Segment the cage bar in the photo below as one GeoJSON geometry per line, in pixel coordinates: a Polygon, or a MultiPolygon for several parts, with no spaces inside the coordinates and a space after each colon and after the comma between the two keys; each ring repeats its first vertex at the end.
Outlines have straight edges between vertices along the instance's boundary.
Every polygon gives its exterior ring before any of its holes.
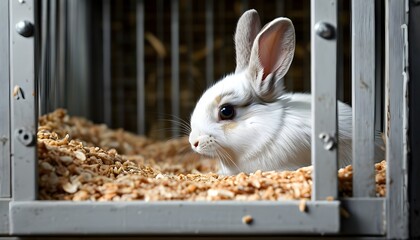
{"type": "Polygon", "coordinates": [[[0,96],[2,96],[2,100],[0,102],[0,198],[7,198],[11,196],[11,192],[10,185],[11,185],[10,146],[11,139],[10,132],[10,85],[9,79],[10,75],[9,62],[10,61],[9,57],[9,1],[0,1],[0,32],[3,34],[0,34],[0,96]]]}
{"type": "Polygon", "coordinates": [[[41,27],[36,31],[39,31],[40,45],[40,56],[41,54],[40,62],[39,77],[38,86],[40,90],[39,95],[39,113],[44,114],[48,112],[48,104],[50,101],[50,85],[49,87],[50,79],[48,73],[48,67],[51,62],[49,60],[49,40],[50,42],[49,35],[49,31],[50,27],[49,22],[49,2],[46,1],[41,3],[40,11],[41,11],[40,17],[41,27]]]}
{"type": "MultiPolygon", "coordinates": [[[[89,83],[91,70],[88,66],[90,61],[89,41],[90,23],[90,18],[87,16],[90,2],[84,3],[80,1],[67,1],[68,8],[67,17],[68,38],[66,63],[67,65],[67,81],[65,86],[68,98],[67,106],[69,113],[76,115],[90,117],[89,105],[91,105],[90,92],[91,91],[89,83]]],[[[123,105],[119,107],[123,109],[123,105]]]]}
{"type": "Polygon", "coordinates": [[[23,5],[17,1],[10,1],[10,43],[10,62],[10,80],[11,78],[10,91],[12,92],[11,105],[11,137],[13,137],[11,152],[12,160],[12,194],[13,200],[35,200],[37,193],[37,185],[36,136],[37,121],[38,117],[36,109],[36,99],[34,55],[34,36],[25,37],[21,36],[16,30],[16,25],[24,20],[28,21],[27,24],[34,23],[34,0],[27,0],[23,5]]]}
{"type": "Polygon", "coordinates": [[[240,8],[241,13],[242,13],[249,9],[249,0],[240,0],[241,3],[240,8]]]}
{"type": "Polygon", "coordinates": [[[384,104],[383,105],[384,99],[384,66],[383,68],[384,60],[384,55],[383,51],[384,43],[384,22],[383,24],[384,14],[382,10],[384,5],[385,1],[375,1],[375,132],[376,134],[384,132],[383,128],[384,124],[384,118],[383,114],[384,104]]]}
{"type": "Polygon", "coordinates": [[[407,187],[407,131],[406,127],[407,115],[406,89],[407,81],[407,68],[406,61],[408,57],[406,51],[407,31],[405,19],[406,17],[406,3],[403,1],[397,1],[387,0],[385,4],[386,17],[385,38],[385,112],[387,121],[385,130],[386,140],[387,180],[387,237],[404,239],[408,238],[408,220],[407,187]]]}
{"type": "Polygon", "coordinates": [[[66,53],[67,39],[66,35],[67,27],[66,21],[67,17],[67,0],[59,0],[58,7],[58,22],[59,20],[58,29],[59,33],[58,34],[58,55],[56,64],[58,71],[56,80],[58,85],[57,89],[58,107],[66,107],[66,81],[67,77],[66,70],[66,53]]]}
{"type": "MultiPolygon", "coordinates": [[[[124,45],[124,36],[121,31],[123,31],[122,29],[119,29],[120,32],[118,32],[113,39],[113,44],[115,43],[117,47],[114,55],[115,63],[114,61],[115,67],[114,66],[115,72],[113,82],[113,88],[115,92],[116,110],[117,114],[114,115],[115,121],[114,127],[119,127],[124,128],[126,120],[125,113],[127,111],[128,107],[125,106],[125,98],[124,93],[126,82],[126,77],[124,69],[124,60],[125,56],[123,51],[124,45]]],[[[114,15],[120,23],[124,22],[123,4],[122,1],[116,1],[114,6],[118,9],[114,15]]],[[[138,124],[136,121],[136,126],[138,124]]],[[[137,5],[136,10],[137,12],[137,5]]],[[[137,22],[137,16],[136,19],[137,22]]],[[[137,29],[137,23],[136,26],[137,29]]]]}
{"type": "Polygon", "coordinates": [[[206,30],[206,47],[207,51],[206,58],[206,77],[207,87],[209,87],[213,84],[214,80],[214,36],[213,15],[213,1],[211,0],[206,0],[206,18],[205,22],[206,26],[205,28],[206,30]]]}
{"type": "Polygon", "coordinates": [[[49,60],[49,64],[48,75],[50,92],[49,93],[50,102],[48,104],[47,112],[51,112],[58,107],[57,90],[58,90],[57,79],[57,45],[58,47],[57,36],[58,31],[57,24],[57,8],[58,0],[53,0],[46,2],[43,4],[49,4],[49,13],[48,11],[49,17],[49,29],[48,33],[49,43],[49,56],[50,54],[49,60]]]}
{"type": "Polygon", "coordinates": [[[330,196],[336,199],[338,195],[337,182],[337,148],[333,145],[329,150],[321,138],[334,142],[337,138],[337,102],[336,83],[337,73],[336,68],[332,67],[337,65],[337,44],[336,40],[337,10],[337,4],[336,0],[327,0],[319,1],[311,0],[311,45],[312,53],[311,57],[312,65],[311,63],[312,83],[311,82],[312,95],[312,164],[314,168],[313,179],[312,200],[323,200],[330,196]],[[330,31],[330,35],[327,39],[319,36],[315,30],[318,25],[320,30],[330,31]]]}
{"type": "MultiPolygon", "coordinates": [[[[157,61],[157,95],[156,100],[157,98],[157,112],[158,118],[162,118],[164,116],[165,108],[165,81],[164,77],[165,71],[164,56],[157,55],[157,61]]],[[[157,15],[156,16],[157,22],[156,20],[157,35],[158,39],[163,42],[164,40],[164,29],[163,25],[164,25],[163,19],[164,11],[164,0],[157,0],[156,2],[157,6],[156,10],[157,15]]],[[[158,129],[162,129],[163,125],[161,121],[159,121],[158,129]]],[[[159,130],[159,137],[164,137],[164,132],[159,130]]]]}
{"type": "MultiPolygon", "coordinates": [[[[343,22],[344,22],[342,17],[338,17],[337,20],[337,63],[336,67],[337,71],[337,99],[344,102],[344,92],[345,87],[344,78],[344,51],[345,53],[344,44],[344,31],[343,22]]],[[[337,12],[342,12],[344,9],[344,5],[345,5],[343,1],[338,1],[337,4],[337,12]]]]}
{"type": "Polygon", "coordinates": [[[137,48],[137,53],[136,57],[137,61],[137,132],[140,134],[145,134],[145,117],[146,113],[145,108],[145,70],[144,61],[145,57],[144,44],[144,29],[145,25],[144,18],[144,0],[137,0],[136,11],[136,20],[137,48]]]}
{"type": "Polygon", "coordinates": [[[352,0],[352,7],[352,84],[353,136],[352,146],[353,154],[353,197],[373,197],[375,194],[375,171],[374,167],[375,159],[374,153],[375,141],[375,46],[375,15],[374,0],[352,0]]]}
{"type": "Polygon", "coordinates": [[[103,42],[102,46],[103,54],[102,66],[103,76],[103,120],[108,126],[112,126],[112,111],[113,107],[112,102],[112,78],[111,49],[111,45],[112,41],[111,36],[111,0],[103,0],[102,5],[102,34],[103,42]]]}
{"type": "MultiPolygon", "coordinates": [[[[232,36],[227,34],[226,33],[226,8],[224,2],[223,3],[216,6],[217,12],[216,16],[217,20],[213,21],[215,22],[217,27],[215,31],[218,31],[220,35],[221,44],[222,48],[223,49],[228,41],[232,41],[232,36]]],[[[218,69],[218,72],[223,74],[227,71],[226,66],[226,56],[225,51],[219,51],[219,56],[216,61],[215,68],[218,69]]],[[[215,80],[217,80],[216,78],[220,77],[220,75],[216,75],[215,80]]],[[[214,71],[217,72],[217,70],[214,71]]]]}
{"type": "MultiPolygon", "coordinates": [[[[177,118],[180,114],[180,90],[179,67],[180,66],[179,59],[179,0],[172,0],[171,3],[171,83],[172,81],[171,90],[171,107],[173,116],[177,118]]],[[[179,126],[175,121],[172,125],[173,131],[173,136],[178,136],[180,131],[179,126]]]]}
{"type": "Polygon", "coordinates": [[[420,120],[420,111],[415,111],[416,107],[420,106],[420,95],[418,91],[420,88],[420,63],[420,45],[415,43],[420,43],[420,17],[420,5],[414,1],[410,1],[408,34],[409,50],[409,74],[410,78],[409,101],[410,105],[409,116],[409,143],[411,143],[409,165],[409,184],[408,189],[410,192],[410,214],[409,212],[410,220],[410,238],[420,238],[420,215],[418,214],[420,211],[420,197],[419,184],[418,186],[420,175],[420,148],[413,146],[420,146],[420,120]]]}

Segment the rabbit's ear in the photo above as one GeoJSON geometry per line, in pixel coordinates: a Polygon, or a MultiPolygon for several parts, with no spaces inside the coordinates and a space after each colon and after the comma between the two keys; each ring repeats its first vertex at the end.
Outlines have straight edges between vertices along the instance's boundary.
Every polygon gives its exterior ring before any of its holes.
{"type": "Polygon", "coordinates": [[[235,72],[237,73],[247,68],[250,58],[252,45],[254,40],[261,28],[259,16],[256,10],[248,10],[242,15],[238,21],[234,39],[235,43],[236,59],[236,68],[235,72]]]}
{"type": "Polygon", "coordinates": [[[253,44],[248,70],[251,77],[252,84],[258,95],[263,99],[267,101],[273,101],[283,93],[284,87],[283,79],[282,79],[287,72],[293,59],[295,47],[295,32],[291,20],[284,18],[277,18],[265,26],[257,36],[253,44]]]}

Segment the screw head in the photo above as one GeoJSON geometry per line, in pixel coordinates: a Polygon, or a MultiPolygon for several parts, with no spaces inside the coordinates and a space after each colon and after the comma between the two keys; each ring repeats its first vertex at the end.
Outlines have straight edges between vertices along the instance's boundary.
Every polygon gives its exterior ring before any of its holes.
{"type": "Polygon", "coordinates": [[[15,26],[16,31],[21,35],[24,37],[29,37],[33,36],[34,32],[34,27],[32,23],[26,20],[25,20],[18,22],[15,26]]]}
{"type": "Polygon", "coordinates": [[[335,28],[330,24],[326,22],[317,22],[314,27],[316,34],[321,37],[325,39],[333,39],[335,36],[335,28]]]}
{"type": "Polygon", "coordinates": [[[24,145],[27,146],[31,146],[36,142],[35,137],[36,136],[29,131],[25,130],[21,128],[20,128],[15,131],[16,138],[24,145]]]}
{"type": "Polygon", "coordinates": [[[324,149],[330,151],[334,149],[336,145],[336,141],[335,141],[334,137],[333,137],[327,133],[323,132],[321,132],[318,137],[324,144],[324,149]]]}

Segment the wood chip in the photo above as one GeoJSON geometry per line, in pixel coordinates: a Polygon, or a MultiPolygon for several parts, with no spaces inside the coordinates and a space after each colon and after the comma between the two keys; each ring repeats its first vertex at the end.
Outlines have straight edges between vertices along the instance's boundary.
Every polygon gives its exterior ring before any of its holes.
{"type": "Polygon", "coordinates": [[[303,200],[300,200],[299,207],[299,211],[302,212],[306,212],[307,210],[306,200],[305,199],[301,199],[303,200]]]}
{"type": "Polygon", "coordinates": [[[327,196],[326,199],[326,201],[334,201],[334,197],[332,196],[327,196]]]}
{"type": "MultiPolygon", "coordinates": [[[[94,124],[86,119],[68,116],[65,110],[58,109],[52,113],[40,117],[39,121],[37,137],[39,176],[39,195],[41,200],[106,201],[129,201],[134,200],[155,201],[170,200],[209,201],[232,200],[249,201],[266,200],[270,201],[289,200],[300,200],[299,210],[303,212],[307,210],[306,201],[310,200],[312,191],[312,167],[310,166],[291,171],[263,171],[259,170],[253,173],[241,173],[231,176],[221,176],[215,173],[218,169],[218,160],[202,157],[192,152],[186,154],[182,150],[189,147],[188,137],[167,141],[156,141],[121,130],[112,130],[103,125],[94,124]]],[[[349,197],[352,193],[352,167],[348,166],[338,171],[339,187],[340,196],[349,197]]],[[[384,197],[386,193],[386,161],[375,164],[376,174],[376,189],[378,197],[384,197]]]]}
{"type": "Polygon", "coordinates": [[[253,217],[249,215],[245,215],[247,216],[243,216],[242,219],[242,223],[247,224],[251,224],[253,221],[253,217]]]}

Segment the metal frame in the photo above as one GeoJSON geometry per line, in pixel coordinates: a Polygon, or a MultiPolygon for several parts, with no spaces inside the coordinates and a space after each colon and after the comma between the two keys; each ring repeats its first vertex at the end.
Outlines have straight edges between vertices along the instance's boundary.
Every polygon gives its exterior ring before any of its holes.
{"type": "Polygon", "coordinates": [[[286,201],[281,204],[274,202],[246,202],[240,204],[233,202],[158,202],[151,203],[143,202],[121,202],[117,203],[107,202],[81,202],[77,203],[62,201],[39,201],[37,202],[16,202],[11,204],[11,233],[16,235],[39,234],[160,234],[180,233],[185,234],[261,234],[286,233],[315,233],[322,234],[339,232],[339,210],[337,202],[333,203],[325,201],[311,202],[307,203],[308,212],[299,212],[299,201],[286,201]],[[247,215],[252,216],[253,220],[252,224],[244,224],[241,219],[247,215]],[[98,218],[107,220],[98,222],[98,218]],[[322,218],[326,221],[318,221],[322,218]]]}
{"type": "Polygon", "coordinates": [[[0,111],[1,109],[0,118],[0,235],[9,233],[9,203],[11,195],[11,160],[10,156],[11,148],[10,128],[11,130],[10,115],[10,81],[9,83],[10,74],[9,65],[10,67],[9,50],[9,1],[0,1],[0,30],[3,34],[0,35],[0,96],[3,96],[0,102],[0,111]]]}
{"type": "Polygon", "coordinates": [[[418,1],[410,1],[408,34],[409,50],[409,70],[410,82],[409,80],[410,87],[408,92],[409,96],[410,109],[409,114],[409,141],[411,145],[409,157],[409,184],[408,189],[410,193],[409,197],[410,199],[410,213],[409,211],[410,219],[409,218],[410,226],[410,237],[415,238],[420,238],[420,213],[420,193],[418,184],[420,176],[420,149],[414,146],[420,146],[420,137],[418,133],[420,132],[420,126],[416,123],[420,123],[420,111],[415,111],[416,107],[420,106],[420,94],[418,94],[418,89],[420,89],[420,68],[416,66],[420,66],[420,44],[412,44],[420,42],[420,16],[420,5],[418,1]]]}
{"type": "Polygon", "coordinates": [[[145,80],[144,51],[145,53],[144,46],[144,29],[145,25],[144,14],[144,0],[137,0],[136,5],[136,17],[137,25],[136,23],[137,45],[137,104],[137,132],[140,134],[145,134],[145,112],[146,114],[145,107],[145,80]]]}
{"type": "Polygon", "coordinates": [[[13,138],[11,147],[12,175],[12,197],[14,201],[22,201],[35,200],[37,195],[37,179],[36,134],[38,115],[36,100],[37,100],[37,90],[35,86],[35,68],[34,63],[35,57],[34,36],[25,37],[20,35],[15,29],[15,25],[25,20],[34,24],[34,0],[22,2],[16,1],[10,1],[10,56],[10,73],[11,109],[11,137],[13,138]]]}
{"type": "Polygon", "coordinates": [[[407,46],[407,38],[406,5],[406,1],[397,1],[387,0],[385,8],[386,12],[386,19],[393,19],[387,23],[385,30],[385,42],[386,46],[385,51],[385,101],[386,125],[385,131],[386,141],[387,177],[387,196],[386,200],[387,228],[387,237],[392,238],[408,238],[408,207],[407,184],[407,118],[408,120],[407,112],[408,108],[407,101],[407,84],[408,80],[407,63],[408,58],[406,50],[407,46]]]}
{"type": "MultiPolygon", "coordinates": [[[[386,17],[390,20],[386,25],[386,119],[388,172],[387,198],[372,198],[372,182],[355,188],[355,198],[338,199],[336,171],[337,167],[337,148],[327,149],[319,137],[322,132],[335,141],[337,133],[337,88],[336,84],[337,70],[330,65],[336,65],[337,49],[336,36],[321,38],[315,30],[315,24],[326,21],[335,31],[337,23],[337,0],[312,0],[312,62],[313,115],[313,144],[314,184],[312,200],[306,203],[307,210],[303,212],[299,210],[300,201],[262,202],[185,202],[181,201],[165,202],[94,202],[36,201],[36,149],[34,140],[37,120],[37,95],[39,91],[35,85],[35,64],[34,37],[22,37],[15,30],[15,24],[23,20],[34,22],[34,0],[19,1],[11,0],[0,2],[0,17],[7,16],[10,25],[4,27],[4,21],[0,21],[0,29],[8,28],[10,36],[0,35],[0,42],[10,47],[10,63],[7,50],[0,48],[0,61],[5,62],[0,66],[0,86],[7,86],[10,104],[6,101],[0,103],[1,117],[10,112],[10,128],[0,128],[0,134],[10,134],[11,152],[12,184],[9,195],[6,187],[11,184],[5,176],[0,177],[0,234],[17,236],[61,234],[72,235],[80,234],[97,235],[168,234],[306,234],[319,235],[328,234],[363,235],[392,238],[409,238],[408,224],[412,224],[412,236],[418,236],[413,227],[418,218],[413,211],[409,222],[407,203],[410,197],[416,208],[418,192],[411,185],[413,195],[407,195],[408,113],[412,121],[418,118],[418,113],[408,112],[409,102],[405,96],[409,92],[408,53],[414,56],[418,49],[408,45],[408,32],[414,32],[414,39],[419,39],[418,30],[407,28],[407,2],[386,0],[386,17]],[[242,222],[242,216],[251,215],[254,221],[249,225],[242,222]],[[330,195],[338,200],[325,201],[330,195]],[[341,216],[340,212],[350,212],[341,216]]],[[[375,87],[375,69],[368,66],[374,66],[375,60],[370,54],[354,45],[353,64],[363,68],[355,68],[352,75],[362,76],[370,91],[365,91],[363,83],[353,80],[357,106],[367,101],[373,105],[375,101],[372,91],[375,87]],[[360,65],[362,60],[367,62],[360,65]]],[[[362,156],[372,159],[371,147],[374,140],[368,136],[374,128],[374,117],[363,113],[356,107],[354,111],[364,117],[355,120],[355,128],[365,121],[369,122],[369,131],[355,133],[365,139],[369,147],[367,152],[360,151],[361,147],[355,147],[354,153],[357,175],[366,180],[372,173],[360,160],[362,156]]],[[[369,6],[353,5],[358,12],[353,17],[353,41],[359,41],[364,48],[368,48],[375,37],[368,34],[372,26],[357,20],[359,13],[373,21],[372,7],[373,1],[360,1],[356,2],[369,6]],[[357,38],[358,31],[364,33],[364,38],[357,38]]],[[[174,67],[179,66],[178,41],[176,33],[172,41],[172,63],[174,67]]],[[[171,3],[174,10],[172,32],[179,30],[178,0],[171,3]]],[[[7,172],[7,144],[5,148],[0,148],[0,153],[6,156],[0,160],[0,167],[7,172]]],[[[413,127],[410,137],[413,142],[420,140],[414,135],[419,130],[413,127]]],[[[172,79],[175,86],[179,83],[179,72],[175,72],[172,79]]],[[[412,172],[409,179],[414,182],[420,178],[412,172]]],[[[411,74],[418,76],[418,70],[413,68],[411,74]]],[[[416,172],[419,168],[418,163],[412,163],[416,172]]],[[[412,159],[418,158],[417,152],[413,151],[412,159]]],[[[412,89],[419,84],[417,80],[411,85],[412,89]]],[[[417,103],[419,97],[411,96],[417,103]]],[[[137,22],[142,23],[143,19],[139,18],[137,22]]],[[[412,58],[413,63],[419,59],[412,58]]]]}
{"type": "MultiPolygon", "coordinates": [[[[171,95],[172,99],[171,104],[171,112],[173,116],[180,116],[180,111],[179,107],[180,99],[179,95],[180,89],[180,76],[179,70],[180,64],[179,41],[180,18],[179,15],[179,0],[171,0],[171,69],[174,69],[171,72],[171,95]]],[[[173,131],[173,136],[178,136],[180,131],[180,126],[174,121],[172,125],[173,131]]]]}
{"type": "Polygon", "coordinates": [[[337,132],[337,89],[336,80],[338,71],[330,66],[336,66],[337,62],[337,34],[335,29],[337,28],[337,0],[311,0],[311,47],[312,51],[311,58],[311,65],[312,113],[312,164],[314,167],[313,179],[315,179],[313,186],[312,199],[317,200],[324,200],[328,197],[338,198],[338,187],[336,171],[337,169],[337,150],[336,146],[337,132]],[[324,31],[330,31],[331,37],[321,37],[320,32],[316,31],[317,26],[319,31],[323,28],[331,28],[324,31]],[[326,144],[327,138],[335,145],[328,149],[326,148],[326,144]]]}
{"type": "Polygon", "coordinates": [[[0,34],[0,96],[2,96],[2,100],[0,102],[0,109],[4,109],[0,115],[0,198],[8,198],[11,196],[10,179],[11,176],[10,149],[10,97],[9,92],[10,86],[9,79],[10,75],[9,66],[9,1],[2,1],[0,4],[0,31],[5,34],[0,34]]]}
{"type": "Polygon", "coordinates": [[[353,149],[353,197],[371,197],[375,196],[375,175],[374,162],[375,156],[374,152],[375,146],[375,51],[375,0],[352,0],[352,85],[352,90],[353,129],[353,140],[352,145],[353,149]]]}

